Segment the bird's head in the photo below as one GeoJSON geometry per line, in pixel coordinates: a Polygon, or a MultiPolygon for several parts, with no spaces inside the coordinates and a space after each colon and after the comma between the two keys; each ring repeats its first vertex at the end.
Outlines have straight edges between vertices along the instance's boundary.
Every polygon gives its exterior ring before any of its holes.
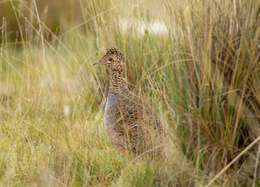
{"type": "Polygon", "coordinates": [[[93,64],[95,65],[98,64],[102,64],[109,68],[110,70],[115,71],[123,72],[125,68],[125,59],[123,55],[119,50],[115,48],[110,48],[112,49],[107,50],[106,54],[97,62],[93,64]]]}

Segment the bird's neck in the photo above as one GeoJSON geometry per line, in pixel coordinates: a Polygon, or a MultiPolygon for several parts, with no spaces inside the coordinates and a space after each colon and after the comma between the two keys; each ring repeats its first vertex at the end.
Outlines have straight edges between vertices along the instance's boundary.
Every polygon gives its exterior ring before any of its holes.
{"type": "Polygon", "coordinates": [[[125,89],[127,89],[127,86],[125,80],[124,81],[122,74],[124,74],[120,71],[111,71],[110,74],[110,84],[109,91],[112,92],[119,92],[125,89]]]}

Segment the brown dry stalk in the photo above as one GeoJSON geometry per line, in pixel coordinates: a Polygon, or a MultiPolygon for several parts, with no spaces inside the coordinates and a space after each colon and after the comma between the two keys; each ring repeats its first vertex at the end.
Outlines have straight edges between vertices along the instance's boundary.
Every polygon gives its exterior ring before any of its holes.
{"type": "Polygon", "coordinates": [[[251,148],[260,140],[260,136],[257,137],[259,138],[257,138],[249,145],[239,154],[226,166],[216,175],[215,176],[215,177],[205,186],[208,187],[214,183],[216,179],[217,180],[232,164],[233,164],[243,155],[251,148]]]}

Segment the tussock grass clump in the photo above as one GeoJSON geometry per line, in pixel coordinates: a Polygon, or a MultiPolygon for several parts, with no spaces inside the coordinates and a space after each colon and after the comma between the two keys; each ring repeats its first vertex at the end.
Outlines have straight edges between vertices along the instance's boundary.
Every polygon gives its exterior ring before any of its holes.
{"type": "MultiPolygon", "coordinates": [[[[236,0],[228,1],[146,1],[133,3],[126,1],[116,3],[109,1],[81,1],[79,6],[83,19],[78,26],[65,25],[69,29],[57,36],[47,27],[43,18],[36,15],[41,9],[32,8],[31,17],[25,26],[30,36],[18,43],[10,43],[9,34],[3,22],[1,29],[0,64],[0,146],[0,185],[83,186],[204,186],[208,184],[218,186],[259,186],[259,162],[260,111],[259,20],[259,3],[253,0],[243,1],[236,0]],[[134,159],[126,153],[119,153],[109,144],[103,125],[103,109],[108,86],[107,73],[102,67],[95,68],[91,65],[104,53],[104,48],[118,47],[126,54],[127,64],[126,74],[130,88],[152,106],[159,115],[169,135],[163,147],[163,157],[152,161],[146,154],[134,159]],[[162,34],[156,34],[147,25],[155,20],[163,22],[168,30],[162,34]],[[141,28],[133,23],[122,29],[121,18],[139,21],[141,28]],[[46,33],[51,35],[52,41],[45,37],[46,33]]],[[[26,17],[19,9],[18,16],[26,17]]],[[[65,21],[60,15],[60,22],[65,21]]]]}
{"type": "MultiPolygon", "coordinates": [[[[172,73],[173,75],[171,79],[175,84],[173,96],[168,99],[178,115],[179,119],[178,128],[181,135],[183,150],[188,157],[192,159],[197,166],[208,172],[219,171],[233,159],[254,140],[259,137],[259,119],[260,113],[259,90],[259,69],[259,56],[260,52],[259,43],[259,4],[254,1],[231,1],[225,2],[216,1],[212,2],[190,2],[186,5],[177,5],[179,11],[171,12],[172,4],[167,4],[174,20],[178,29],[175,34],[175,51],[180,50],[179,55],[176,51],[173,59],[177,60],[181,58],[186,60],[181,63],[177,63],[172,66],[172,73]]],[[[256,143],[255,147],[245,154],[234,164],[229,169],[231,176],[247,176],[246,179],[242,177],[243,182],[248,181],[247,185],[259,182],[259,169],[257,152],[258,148],[256,143]],[[251,165],[247,162],[251,161],[251,165]]],[[[234,185],[241,185],[237,182],[237,178],[232,178],[234,185]]]]}

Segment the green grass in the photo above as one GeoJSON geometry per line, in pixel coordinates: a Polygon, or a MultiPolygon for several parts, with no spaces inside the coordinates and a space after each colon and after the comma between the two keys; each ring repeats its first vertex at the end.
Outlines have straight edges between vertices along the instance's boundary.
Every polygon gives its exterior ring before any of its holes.
{"type": "MultiPolygon", "coordinates": [[[[18,43],[10,38],[3,22],[1,29],[0,67],[0,186],[6,186],[136,186],[205,186],[212,182],[214,186],[257,186],[260,182],[259,146],[255,143],[251,149],[246,149],[260,134],[260,96],[259,35],[260,4],[255,0],[241,1],[235,0],[222,2],[216,1],[141,1],[124,1],[117,4],[111,0],[81,1],[80,8],[83,24],[73,26],[60,16],[58,20],[64,29],[59,36],[51,32],[42,16],[41,8],[31,9],[29,22],[23,26],[28,30],[18,43]],[[125,74],[128,80],[129,88],[151,105],[158,114],[170,136],[163,148],[164,159],[151,160],[144,155],[137,160],[126,153],[119,153],[109,143],[103,124],[104,107],[108,84],[107,71],[102,67],[93,67],[93,63],[103,55],[106,48],[117,46],[125,54],[127,61],[127,70],[125,74]],[[143,36],[139,36],[135,29],[130,27],[126,33],[120,30],[119,20],[121,16],[146,21],[160,20],[165,22],[169,30],[169,34],[164,36],[157,35],[146,30],[143,36]],[[234,164],[224,169],[235,158],[234,164]],[[242,151],[242,156],[237,158],[242,151]]],[[[8,11],[15,10],[21,20],[28,16],[15,5],[8,11]]],[[[73,5],[71,12],[76,15],[77,11],[73,5]]],[[[50,13],[56,21],[55,13],[50,13]]]]}

